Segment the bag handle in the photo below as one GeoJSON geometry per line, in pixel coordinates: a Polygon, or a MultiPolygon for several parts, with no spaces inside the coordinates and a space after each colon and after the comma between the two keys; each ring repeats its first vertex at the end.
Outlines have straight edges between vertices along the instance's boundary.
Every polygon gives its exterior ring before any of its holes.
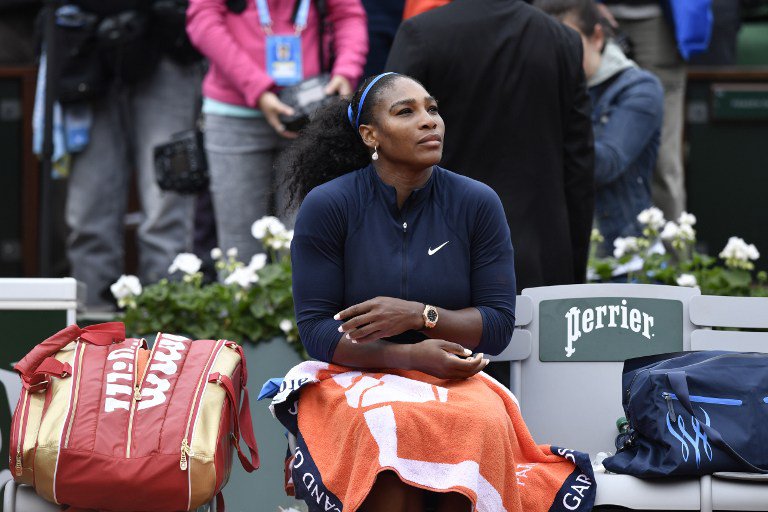
{"type": "Polygon", "coordinates": [[[51,356],[45,359],[35,370],[31,377],[22,379],[22,386],[30,392],[37,392],[46,390],[50,381],[50,377],[57,377],[63,379],[72,376],[72,368],[70,364],[65,362],[60,361],[51,356]]]}
{"type": "Polygon", "coordinates": [[[234,422],[234,437],[232,441],[237,451],[241,463],[243,467],[247,472],[251,472],[258,468],[260,464],[259,457],[252,422],[249,401],[249,397],[247,388],[243,388],[243,405],[240,407],[236,398],[235,389],[233,384],[230,378],[217,372],[209,375],[208,383],[216,383],[224,387],[228,398],[235,409],[234,422]],[[250,459],[244,454],[240,446],[241,436],[249,450],[250,459]]]}
{"type": "Polygon", "coordinates": [[[74,324],[63,329],[45,340],[36,346],[22,359],[13,367],[22,376],[23,380],[28,382],[45,359],[54,355],[73,341],[79,339],[92,345],[105,346],[124,341],[125,337],[125,325],[121,322],[108,322],[81,328],[74,324]]]}
{"type": "Polygon", "coordinates": [[[683,371],[673,371],[666,374],[672,390],[685,410],[694,418],[698,421],[700,426],[704,431],[710,441],[717,446],[747,467],[751,472],[768,474],[768,469],[761,468],[754,465],[747,460],[726,442],[718,430],[706,424],[696,413],[691,403],[686,373],[683,371]]]}

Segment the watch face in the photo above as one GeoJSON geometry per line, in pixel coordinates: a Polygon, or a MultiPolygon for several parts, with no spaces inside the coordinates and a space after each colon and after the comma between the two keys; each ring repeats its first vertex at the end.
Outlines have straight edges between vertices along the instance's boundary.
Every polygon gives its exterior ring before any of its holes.
{"type": "Polygon", "coordinates": [[[430,322],[434,322],[437,320],[438,316],[437,311],[433,309],[429,309],[427,313],[427,317],[430,322]]]}

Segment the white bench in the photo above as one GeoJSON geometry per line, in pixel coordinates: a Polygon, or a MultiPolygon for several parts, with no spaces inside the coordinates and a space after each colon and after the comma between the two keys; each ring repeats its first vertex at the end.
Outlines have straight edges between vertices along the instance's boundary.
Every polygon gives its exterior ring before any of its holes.
{"type": "MultiPolygon", "coordinates": [[[[621,405],[623,359],[639,355],[684,350],[710,350],[715,349],[768,352],[768,332],[713,331],[711,327],[736,327],[744,329],[768,329],[768,299],[702,296],[698,289],[653,285],[623,284],[587,284],[526,289],[518,299],[516,330],[509,348],[493,359],[511,361],[510,388],[520,400],[523,415],[535,441],[587,452],[593,457],[599,452],[614,452],[615,420],[624,415],[621,405]]],[[[763,483],[714,477],[645,480],[629,476],[597,472],[597,505],[649,510],[768,510],[768,479],[763,483]]]]}

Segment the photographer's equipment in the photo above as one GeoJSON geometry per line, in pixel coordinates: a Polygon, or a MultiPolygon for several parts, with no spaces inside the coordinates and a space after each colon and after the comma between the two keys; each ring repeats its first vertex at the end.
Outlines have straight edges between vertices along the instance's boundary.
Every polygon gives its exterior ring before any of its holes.
{"type": "Polygon", "coordinates": [[[100,55],[113,76],[120,82],[128,84],[135,83],[151,74],[155,69],[160,57],[160,53],[149,38],[149,26],[150,22],[148,13],[136,10],[127,10],[111,16],[104,17],[99,24],[96,31],[100,55]]]}
{"type": "Polygon", "coordinates": [[[56,65],[56,75],[57,99],[63,104],[92,99],[105,93],[109,84],[108,74],[98,52],[96,30],[98,18],[95,14],[84,11],[74,5],[66,5],[56,9],[54,36],[48,40],[53,42],[47,46],[48,54],[53,46],[60,50],[60,56],[56,65]]]}
{"type": "Polygon", "coordinates": [[[186,32],[186,11],[189,4],[188,0],[156,0],[151,7],[152,22],[150,27],[151,37],[160,51],[179,64],[188,65],[202,60],[202,56],[192,44],[186,32]]]}
{"type": "Polygon", "coordinates": [[[328,96],[325,92],[325,88],[330,81],[330,75],[326,73],[322,74],[304,81],[292,87],[287,87],[280,91],[278,95],[281,101],[294,109],[295,114],[291,116],[284,115],[280,115],[280,119],[289,131],[297,131],[307,124],[311,115],[319,108],[330,101],[334,96],[328,96]]]}
{"type": "Polygon", "coordinates": [[[194,129],[187,130],[173,134],[169,142],[154,147],[154,164],[157,183],[161,190],[187,194],[196,194],[206,189],[209,184],[209,174],[206,155],[204,148],[204,131],[200,112],[201,108],[201,99],[195,103],[195,113],[196,125],[194,129]]]}
{"type": "Polygon", "coordinates": [[[193,129],[174,134],[169,142],[154,147],[154,159],[156,178],[159,186],[162,190],[188,194],[197,193],[207,188],[209,183],[209,176],[206,157],[203,145],[203,132],[199,129],[193,129]]]}

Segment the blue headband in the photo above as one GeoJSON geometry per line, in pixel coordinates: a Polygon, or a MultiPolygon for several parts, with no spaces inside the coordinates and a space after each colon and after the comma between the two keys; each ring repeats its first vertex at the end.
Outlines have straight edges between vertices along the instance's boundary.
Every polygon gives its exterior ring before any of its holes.
{"type": "Polygon", "coordinates": [[[359,121],[362,108],[364,104],[365,99],[369,91],[372,87],[377,81],[385,76],[397,73],[391,72],[387,72],[379,75],[371,81],[365,89],[361,97],[359,102],[357,111],[357,115],[353,122],[353,111],[351,101],[348,107],[348,118],[350,123],[355,129],[359,129],[359,121]]]}

